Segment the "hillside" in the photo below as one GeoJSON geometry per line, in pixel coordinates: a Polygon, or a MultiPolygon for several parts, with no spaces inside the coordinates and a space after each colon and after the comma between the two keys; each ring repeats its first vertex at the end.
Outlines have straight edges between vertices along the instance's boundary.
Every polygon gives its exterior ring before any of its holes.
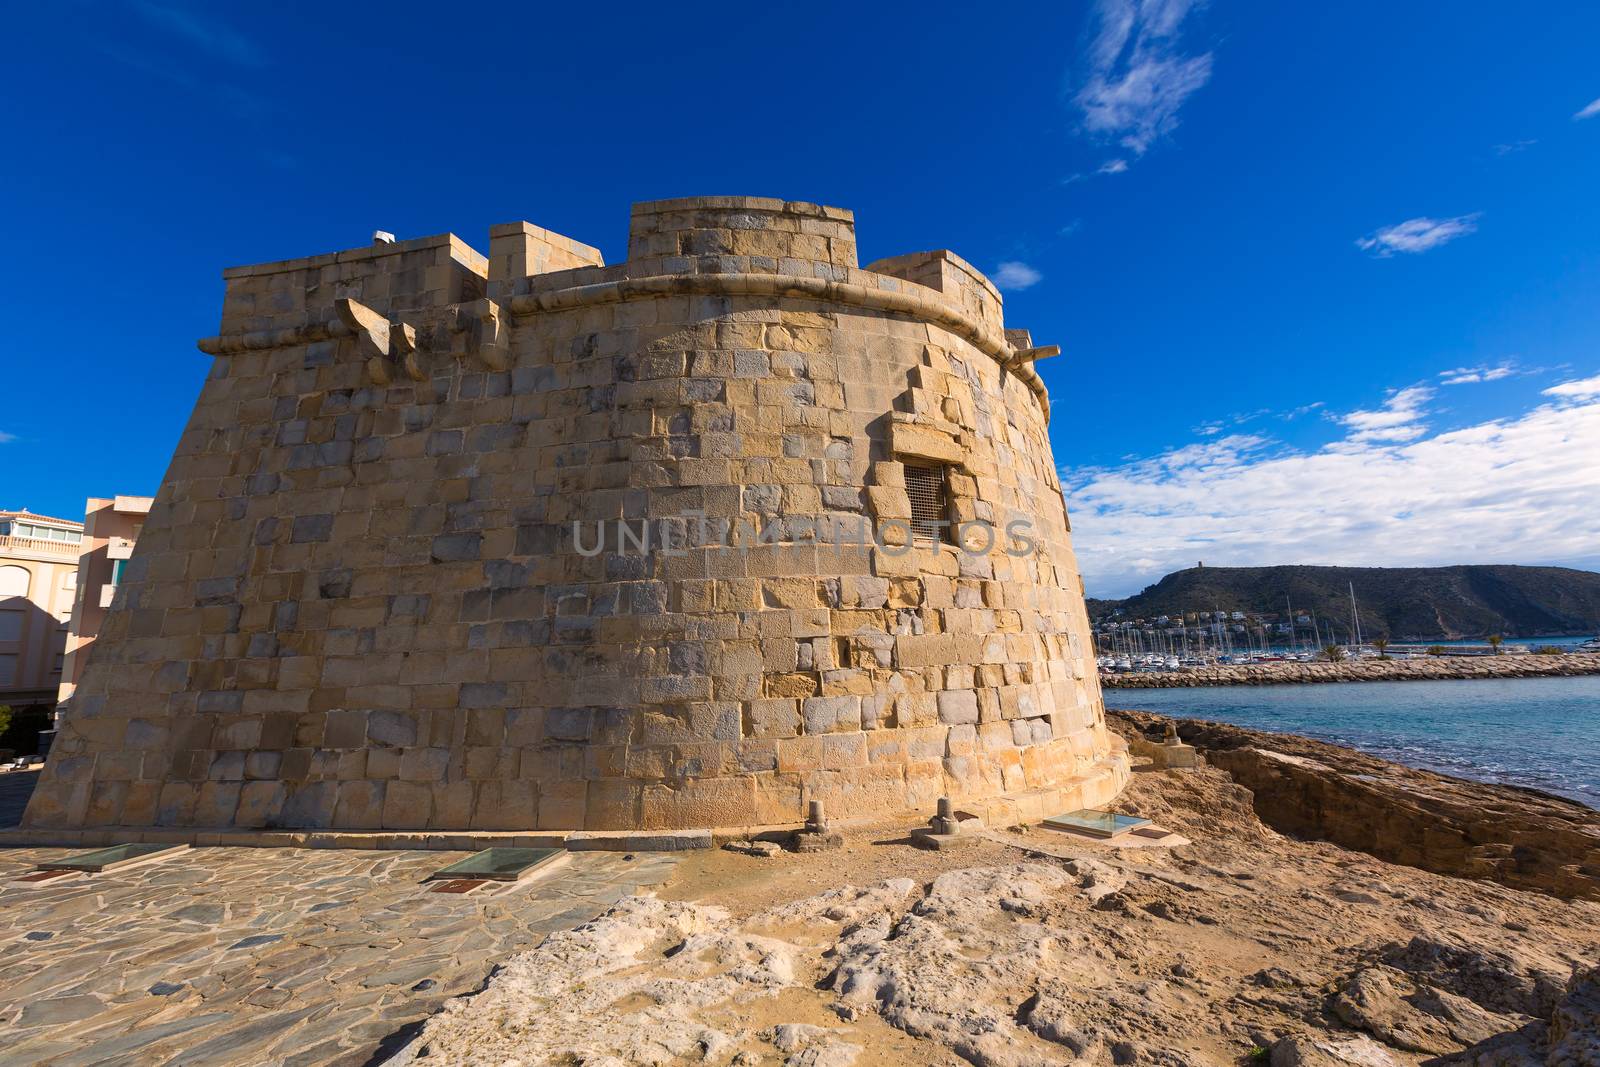
{"type": "Polygon", "coordinates": [[[1600,632],[1600,573],[1557,567],[1494,565],[1467,565],[1429,568],[1365,568],[1294,566],[1250,568],[1197,567],[1174,572],[1132,597],[1120,601],[1089,599],[1090,618],[1101,619],[1120,607],[1129,618],[1214,610],[1281,614],[1289,602],[1297,611],[1314,611],[1320,619],[1334,622],[1342,636],[1349,619],[1349,589],[1353,582],[1364,634],[1402,640],[1447,637],[1481,637],[1497,633],[1514,638],[1600,632]]]}

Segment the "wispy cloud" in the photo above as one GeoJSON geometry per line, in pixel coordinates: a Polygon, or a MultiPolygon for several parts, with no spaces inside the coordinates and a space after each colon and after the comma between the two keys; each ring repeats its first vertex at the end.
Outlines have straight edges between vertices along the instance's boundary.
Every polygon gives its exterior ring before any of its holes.
{"type": "Polygon", "coordinates": [[[1525,139],[1517,141],[1493,145],[1493,149],[1497,155],[1503,156],[1523,151],[1538,143],[1536,139],[1525,139]]]}
{"type": "Polygon", "coordinates": [[[1417,254],[1425,252],[1476,231],[1481,212],[1445,219],[1420,217],[1379,229],[1373,233],[1356,241],[1357,246],[1379,258],[1388,258],[1397,253],[1417,254]]]}
{"type": "Polygon", "coordinates": [[[1414,440],[1424,435],[1427,429],[1423,420],[1427,413],[1425,406],[1435,393],[1430,387],[1416,385],[1392,391],[1381,406],[1375,409],[1354,411],[1334,416],[1334,420],[1348,429],[1347,443],[1364,445],[1379,442],[1400,442],[1414,440]]]}
{"type": "Polygon", "coordinates": [[[16,435],[8,432],[0,431],[0,444],[12,443],[18,439],[16,435]]]}
{"type": "Polygon", "coordinates": [[[183,40],[217,60],[241,66],[257,67],[266,66],[267,58],[251,39],[226,24],[210,12],[202,13],[180,6],[147,0],[133,0],[132,9],[150,24],[183,40]]]}
{"type": "Polygon", "coordinates": [[[1084,129],[1094,134],[1112,137],[1136,156],[1144,154],[1156,140],[1172,131],[1178,124],[1178,112],[1188,97],[1207,83],[1212,73],[1212,54],[1188,55],[1182,53],[1179,40],[1183,24],[1196,5],[1195,0],[1098,0],[1094,14],[1096,30],[1084,57],[1085,75],[1074,99],[1082,113],[1084,129]]]}
{"type": "Polygon", "coordinates": [[[1225,432],[1268,417],[1275,418],[1282,421],[1291,421],[1324,407],[1324,402],[1317,401],[1286,410],[1277,410],[1270,408],[1263,408],[1252,411],[1233,414],[1224,418],[1208,420],[1193,428],[1191,432],[1201,437],[1215,437],[1225,432]]]}
{"type": "Polygon", "coordinates": [[[1496,381],[1510,377],[1519,372],[1514,362],[1505,362],[1494,366],[1460,367],[1440,372],[1439,376],[1442,385],[1455,385],[1485,383],[1496,381]]]}
{"type": "Polygon", "coordinates": [[[1543,390],[1542,394],[1564,400],[1582,400],[1600,398],[1600,374],[1592,377],[1564,382],[1543,390]]]}
{"type": "Polygon", "coordinates": [[[1110,175],[1122,173],[1128,171],[1129,163],[1124,159],[1119,158],[1110,160],[1103,164],[1097,169],[1097,173],[1103,175],[1110,175]]]}
{"type": "MultiPolygon", "coordinates": [[[[1517,415],[1441,432],[1378,440],[1367,419],[1356,419],[1346,434],[1319,449],[1297,450],[1258,433],[1228,435],[1107,467],[1063,472],[1082,570],[1096,595],[1126,595],[1159,575],[1202,559],[1217,566],[1310,563],[1384,566],[1431,565],[1464,562],[1596,562],[1600,539],[1600,464],[1600,380],[1600,376],[1547,389],[1557,399],[1517,415]]],[[[1416,399],[1398,389],[1379,410],[1399,410],[1416,399]]]]}
{"type": "Polygon", "coordinates": [[[1573,120],[1578,121],[1585,120],[1600,115],[1600,98],[1597,98],[1581,109],[1573,115],[1573,120]]]}
{"type": "Polygon", "coordinates": [[[998,289],[1010,291],[1019,291],[1029,288],[1042,280],[1042,275],[1039,271],[1027,264],[1019,261],[1007,261],[999,263],[991,278],[998,289]]]}
{"type": "Polygon", "coordinates": [[[1326,407],[1324,401],[1315,401],[1281,413],[1279,417],[1287,421],[1291,421],[1299,417],[1326,407]]]}

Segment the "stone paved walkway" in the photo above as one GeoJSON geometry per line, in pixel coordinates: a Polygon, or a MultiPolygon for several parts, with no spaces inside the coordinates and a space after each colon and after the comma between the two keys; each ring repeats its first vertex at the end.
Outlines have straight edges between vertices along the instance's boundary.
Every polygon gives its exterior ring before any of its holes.
{"type": "Polygon", "coordinates": [[[427,874],[467,853],[205,847],[135,869],[28,884],[13,881],[38,862],[69,854],[61,849],[0,850],[0,1060],[8,1065],[211,1064],[365,1064],[399,1046],[415,1024],[453,997],[479,988],[496,963],[537,943],[546,933],[579,925],[640,886],[665,882],[677,860],[669,854],[574,853],[566,865],[536,880],[459,895],[428,893],[419,884],[427,874]]]}

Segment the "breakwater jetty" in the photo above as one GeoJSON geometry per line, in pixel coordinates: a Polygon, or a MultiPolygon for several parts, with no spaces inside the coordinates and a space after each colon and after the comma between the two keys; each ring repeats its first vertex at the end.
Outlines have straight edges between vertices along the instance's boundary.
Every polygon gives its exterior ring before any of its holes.
{"type": "Polygon", "coordinates": [[[1239,685],[1298,684],[1346,682],[1579,676],[1600,674],[1600,654],[1561,655],[1443,656],[1412,659],[1366,659],[1336,662],[1270,662],[1251,664],[1217,665],[1170,671],[1101,675],[1101,685],[1106,688],[1167,688],[1239,685]]]}

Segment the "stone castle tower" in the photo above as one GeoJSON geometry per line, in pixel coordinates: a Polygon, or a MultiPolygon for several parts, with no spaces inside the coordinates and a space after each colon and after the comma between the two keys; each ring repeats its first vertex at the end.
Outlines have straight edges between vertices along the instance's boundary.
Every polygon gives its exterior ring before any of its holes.
{"type": "Polygon", "coordinates": [[[216,357],[25,818],[27,828],[153,827],[531,830],[723,827],[798,823],[813,798],[840,816],[931,810],[941,794],[1000,818],[1028,818],[1108,801],[1127,779],[1126,758],[1105,727],[1077,565],[1047,434],[1049,399],[1031,361],[1054,352],[1003,326],[999,293],[977,270],[945,250],[858,265],[852,214],[811,204],[734,196],[644,203],[633,208],[627,262],[607,268],[597,250],[523,222],[493,228],[487,259],[451,234],[227,271],[221,334],[199,344],[216,357]]]}

